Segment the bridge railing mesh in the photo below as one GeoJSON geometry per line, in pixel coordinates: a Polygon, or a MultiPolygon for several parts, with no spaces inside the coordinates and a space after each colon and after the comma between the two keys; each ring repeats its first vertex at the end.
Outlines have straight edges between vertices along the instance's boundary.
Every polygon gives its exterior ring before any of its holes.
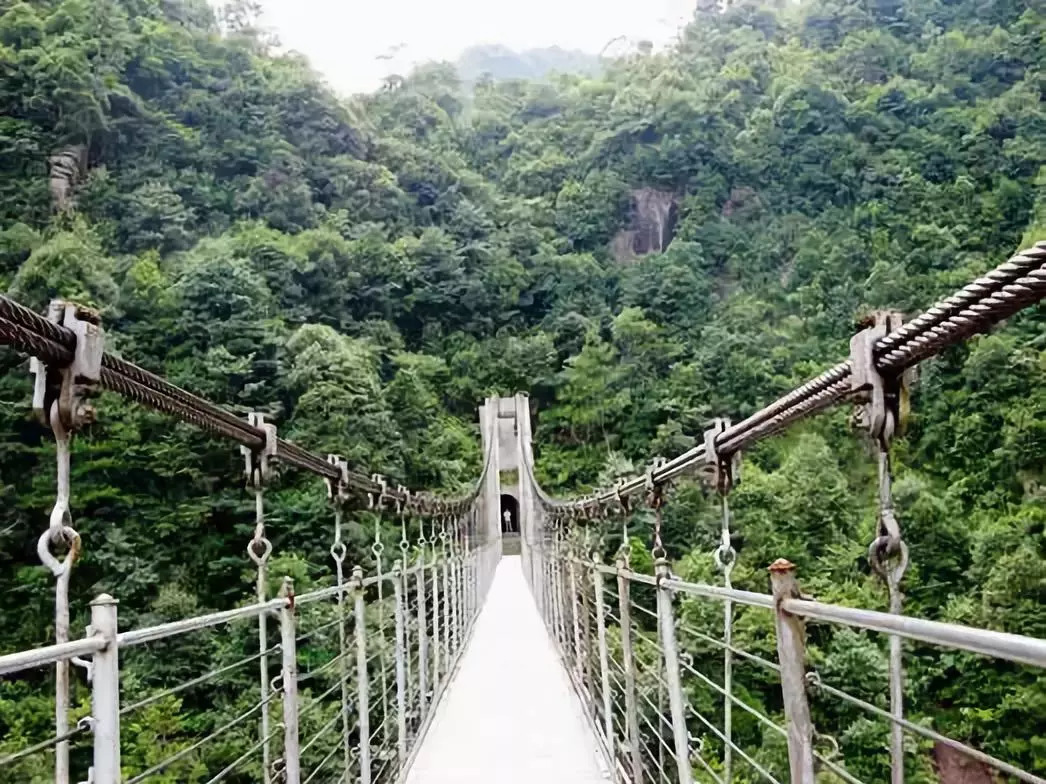
{"type": "Polygon", "coordinates": [[[995,674],[1010,681],[1008,704],[1020,703],[1023,686],[1041,681],[1046,669],[1046,639],[914,617],[905,612],[904,581],[911,557],[892,492],[891,444],[907,416],[912,367],[1040,300],[1046,291],[1046,243],[1039,242],[904,324],[895,312],[877,312],[851,341],[850,357],[738,422],[714,419],[698,445],[672,460],[655,459],[646,471],[573,499],[553,499],[537,483],[528,433],[521,435],[522,554],[525,571],[537,604],[602,747],[614,780],[626,782],[745,782],[892,782],[926,779],[931,757],[954,754],[981,779],[1046,784],[1044,775],[1005,757],[1020,745],[975,737],[955,738],[937,728],[930,704],[910,711],[910,666],[916,661],[923,673],[936,661],[959,677],[976,656],[999,660],[995,674]],[[740,481],[741,450],[841,401],[855,404],[855,425],[869,438],[877,472],[878,522],[866,555],[868,570],[884,587],[886,611],[841,606],[804,597],[796,567],[784,559],[761,565],[770,571],[763,591],[738,590],[731,581],[739,558],[729,501],[731,489],[740,481]],[[675,483],[689,475],[705,482],[721,506],[721,536],[700,573],[719,573],[716,583],[680,579],[667,551],[684,551],[691,543],[663,541],[662,519],[675,483]],[[863,655],[867,671],[859,681],[840,682],[838,657],[848,658],[851,671],[863,655]],[[649,541],[639,569],[634,547],[649,541]]]}
{"type": "Polygon", "coordinates": [[[991,771],[1002,780],[1045,784],[1042,775],[1006,760],[1001,753],[947,736],[925,720],[892,713],[888,697],[891,672],[876,671],[856,694],[820,673],[806,641],[811,634],[822,639],[847,628],[874,637],[902,639],[901,682],[906,657],[984,656],[1011,662],[1016,692],[1023,671],[1046,671],[1046,640],[894,613],[822,603],[803,597],[794,566],[784,561],[771,565],[773,591],[762,593],[678,579],[663,556],[657,559],[654,574],[633,570],[623,550],[613,566],[603,563],[596,546],[587,550],[577,530],[561,529],[526,541],[530,583],[541,614],[616,781],[631,782],[836,782],[867,784],[881,779],[848,765],[845,740],[834,736],[834,720],[852,727],[859,717],[867,731],[882,738],[880,770],[889,773],[896,763],[889,740],[895,726],[904,732],[899,765],[910,770],[920,743],[944,746],[991,771]],[[731,638],[740,623],[747,638],[761,641],[755,651],[738,647],[731,638]]]}

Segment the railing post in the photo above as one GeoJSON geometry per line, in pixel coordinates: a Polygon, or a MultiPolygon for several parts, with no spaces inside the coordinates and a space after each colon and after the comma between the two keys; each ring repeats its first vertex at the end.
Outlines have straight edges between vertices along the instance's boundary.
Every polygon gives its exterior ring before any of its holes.
{"type": "Polygon", "coordinates": [[[633,657],[632,640],[630,586],[627,575],[628,562],[623,553],[617,560],[620,631],[621,636],[622,660],[624,672],[626,724],[632,772],[631,784],[643,784],[643,771],[637,711],[635,662],[633,657]]]}
{"type": "Polygon", "coordinates": [[[433,642],[432,655],[432,689],[435,696],[441,684],[441,631],[440,580],[441,570],[435,544],[435,534],[433,540],[432,585],[432,638],[433,642]]]}
{"type": "Polygon", "coordinates": [[[552,573],[549,555],[547,537],[542,533],[543,538],[540,561],[541,572],[540,577],[540,588],[542,596],[542,616],[550,636],[554,634],[552,590],[552,573]]]}
{"type": "Polygon", "coordinates": [[[106,648],[94,655],[92,671],[92,708],[94,747],[93,768],[90,780],[95,784],[119,784],[121,779],[120,768],[120,738],[119,661],[117,635],[117,600],[106,594],[101,594],[91,604],[91,632],[104,638],[107,643],[106,648]]]}
{"type": "Polygon", "coordinates": [[[604,730],[606,738],[608,754],[611,760],[615,759],[615,749],[609,664],[606,630],[604,596],[604,576],[598,567],[601,565],[598,553],[595,560],[592,576],[597,628],[597,635],[604,720],[604,730]]]}
{"type": "Polygon", "coordinates": [[[424,719],[427,713],[428,665],[428,651],[427,606],[425,586],[427,578],[425,568],[425,554],[423,545],[419,559],[419,566],[416,576],[417,613],[419,654],[418,669],[419,697],[419,705],[420,719],[424,719]]]}
{"type": "Polygon", "coordinates": [[[464,610],[462,624],[462,641],[463,643],[467,632],[470,626],[473,615],[474,554],[471,548],[471,539],[468,526],[464,531],[463,558],[463,602],[464,610]]]}
{"type": "Polygon", "coordinates": [[[576,565],[572,547],[566,556],[571,610],[572,629],[573,635],[574,667],[579,687],[583,689],[584,681],[581,636],[578,608],[579,596],[576,574],[576,565]]]}
{"type": "Polygon", "coordinates": [[[360,784],[371,784],[371,775],[370,720],[369,713],[369,679],[366,634],[365,598],[362,584],[363,572],[361,567],[357,566],[353,569],[352,579],[355,584],[354,615],[356,649],[357,687],[359,738],[360,784]]]}
{"type": "Polygon", "coordinates": [[[459,627],[460,605],[459,577],[460,573],[458,552],[457,529],[457,520],[450,535],[449,576],[449,592],[448,596],[449,604],[448,649],[449,662],[454,662],[459,640],[459,627]]]}
{"type": "Polygon", "coordinates": [[[553,569],[553,600],[557,646],[561,655],[565,656],[567,642],[565,620],[565,610],[562,554],[560,544],[560,537],[558,531],[554,534],[553,557],[552,561],[553,569]]]}
{"type": "Polygon", "coordinates": [[[662,581],[670,577],[670,569],[666,558],[662,556],[657,559],[655,566],[655,573],[658,581],[657,592],[657,609],[661,644],[664,652],[665,676],[669,698],[679,784],[692,784],[692,771],[690,765],[689,740],[679,668],[679,661],[673,605],[673,595],[670,589],[661,585],[662,581]]]}
{"type": "MultiPolygon", "coordinates": [[[[596,697],[596,691],[592,669],[592,633],[590,617],[590,607],[589,594],[584,577],[580,582],[581,593],[580,604],[582,621],[581,625],[582,633],[582,682],[588,690],[594,708],[596,697]]],[[[584,569],[592,569],[592,563],[584,564],[584,569]]]]}
{"type": "Polygon", "coordinates": [[[443,613],[442,626],[444,667],[448,678],[452,669],[453,659],[451,648],[453,621],[453,614],[451,572],[451,557],[447,545],[447,535],[444,522],[441,526],[440,538],[442,558],[441,569],[443,613]]]}
{"type": "Polygon", "coordinates": [[[407,700],[405,632],[405,616],[404,597],[401,562],[397,561],[394,566],[395,622],[395,655],[397,694],[397,711],[398,747],[400,770],[406,762],[407,756],[406,718],[407,700]]]}
{"type": "Polygon", "coordinates": [[[773,596],[776,607],[775,617],[778,655],[786,724],[790,771],[790,781],[794,784],[814,784],[813,751],[813,729],[806,692],[805,649],[805,633],[802,619],[783,610],[782,604],[785,600],[799,596],[798,583],[795,576],[795,566],[784,559],[779,559],[769,567],[773,596]]]}
{"type": "Polygon", "coordinates": [[[282,700],[284,731],[284,784],[300,784],[300,764],[298,710],[298,676],[296,642],[296,622],[294,604],[293,581],[289,578],[284,578],[281,594],[287,601],[280,611],[282,662],[282,684],[283,696],[282,700]]]}

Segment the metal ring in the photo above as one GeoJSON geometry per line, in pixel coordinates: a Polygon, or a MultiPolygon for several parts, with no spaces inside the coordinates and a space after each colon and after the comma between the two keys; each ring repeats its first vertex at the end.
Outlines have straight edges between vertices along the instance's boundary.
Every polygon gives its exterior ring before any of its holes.
{"type": "Polygon", "coordinates": [[[330,552],[335,561],[342,563],[345,559],[347,551],[346,545],[340,540],[334,543],[330,548],[330,552]]]}
{"type": "Polygon", "coordinates": [[[385,549],[385,545],[380,541],[375,541],[371,549],[376,558],[381,556],[385,549]]]}
{"type": "Polygon", "coordinates": [[[41,561],[52,573],[56,577],[61,576],[74,564],[79,555],[81,542],[80,536],[77,531],[70,526],[63,526],[57,533],[50,528],[42,533],[38,540],[37,547],[37,554],[41,561]],[[70,548],[60,561],[50,550],[50,545],[64,540],[70,548]]]}
{"type": "Polygon", "coordinates": [[[722,570],[727,571],[733,568],[736,561],[737,554],[733,547],[720,545],[712,553],[718,567],[722,570]]]}
{"type": "Polygon", "coordinates": [[[827,753],[821,753],[826,760],[832,760],[838,758],[840,751],[840,747],[838,742],[832,735],[819,733],[815,729],[814,734],[814,741],[826,742],[830,749],[827,753]]]}
{"type": "Polygon", "coordinates": [[[870,544],[868,552],[868,558],[871,568],[886,581],[898,584],[909,566],[909,550],[903,539],[892,540],[887,536],[879,536],[870,544]],[[893,566],[888,566],[888,561],[895,560],[893,566]]]}
{"type": "Polygon", "coordinates": [[[261,537],[256,537],[250,541],[247,547],[247,552],[250,558],[259,566],[265,563],[269,558],[273,548],[271,542],[263,536],[261,537]],[[262,550],[257,551],[258,545],[262,550]]]}
{"type": "Polygon", "coordinates": [[[888,585],[893,589],[899,586],[900,582],[907,570],[909,563],[909,551],[908,547],[904,541],[900,539],[899,546],[899,550],[894,566],[887,571],[886,578],[888,585]]]}

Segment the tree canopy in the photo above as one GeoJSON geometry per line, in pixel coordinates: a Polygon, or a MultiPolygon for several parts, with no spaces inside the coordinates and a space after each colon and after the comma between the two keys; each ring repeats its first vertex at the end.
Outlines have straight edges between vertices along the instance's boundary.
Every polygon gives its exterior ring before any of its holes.
{"type": "MultiPolygon", "coordinates": [[[[549,492],[585,491],[622,469],[691,447],[714,415],[739,419],[842,357],[858,320],[874,307],[915,313],[1046,234],[1046,13],[1038,4],[996,0],[811,0],[777,7],[741,1],[722,11],[702,3],[674,46],[604,62],[600,73],[462,84],[452,65],[432,64],[349,101],[334,95],[301,56],[275,50],[242,2],[219,20],[203,0],[0,0],[0,284],[22,303],[41,310],[56,295],[99,307],[113,349],[186,388],[241,411],[264,411],[287,437],[410,485],[451,492],[467,486],[481,466],[475,410],[485,395],[529,392],[537,414],[538,477],[549,492]],[[673,200],[672,241],[663,252],[622,259],[612,247],[635,222],[635,192],[654,188],[673,200]]],[[[918,384],[909,431],[895,448],[897,510],[913,555],[905,589],[912,614],[1046,637],[1046,350],[1041,307],[929,364],[918,384]]],[[[84,625],[88,599],[103,590],[119,596],[124,627],[235,605],[252,591],[244,550],[253,522],[236,449],[109,395],[96,423],[74,441],[73,514],[85,548],[73,577],[74,629],[84,625]]],[[[863,558],[875,527],[873,465],[839,411],[752,450],[732,501],[740,549],[734,585],[766,591],[765,567],[778,556],[797,562],[805,588],[826,600],[884,608],[885,595],[863,558]]],[[[54,443],[29,415],[30,383],[19,357],[0,354],[0,434],[0,651],[34,646],[50,636],[52,591],[34,550],[54,497],[54,443]]],[[[919,648],[910,658],[909,699],[914,719],[1034,770],[1046,770],[1046,674],[919,648]]],[[[286,474],[269,493],[272,540],[286,570],[327,574],[330,518],[319,481],[286,474]]],[[[667,544],[683,576],[712,581],[719,522],[714,499],[687,483],[666,511],[667,544]]],[[[231,717],[239,708],[235,681],[204,704],[159,703],[140,718],[123,754],[136,771],[200,730],[185,716],[231,717]]],[[[811,650],[821,674],[885,706],[885,641],[855,631],[817,637],[811,650]]],[[[0,683],[0,756],[47,736],[53,710],[40,677],[0,683]]],[[[888,780],[884,728],[841,705],[814,719],[832,729],[849,768],[867,781],[888,780]]],[[[129,660],[129,696],[144,694],[200,657],[200,651],[129,660]]],[[[165,781],[202,782],[239,753],[226,746],[189,755],[165,781]]],[[[250,650],[248,634],[199,642],[209,661],[228,661],[250,650]]],[[[780,740],[741,722],[742,745],[776,765],[780,740]]],[[[775,683],[750,676],[745,699],[779,713],[775,683]]],[[[371,516],[355,519],[349,558],[368,564],[371,516]]],[[[735,644],[765,649],[767,630],[741,616],[735,644]]],[[[29,758],[6,781],[49,781],[46,758],[29,758]]],[[[929,748],[918,749],[908,781],[937,782],[929,748]]],[[[636,522],[634,549],[649,550],[649,528],[636,522]]],[[[89,693],[79,684],[76,704],[86,714],[89,693]]]]}

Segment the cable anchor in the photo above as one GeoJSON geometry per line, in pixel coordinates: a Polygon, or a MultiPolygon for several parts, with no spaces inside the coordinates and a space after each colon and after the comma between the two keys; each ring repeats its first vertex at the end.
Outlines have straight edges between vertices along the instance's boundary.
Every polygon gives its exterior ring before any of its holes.
{"type": "Polygon", "coordinates": [[[870,317],[871,324],[851,338],[852,389],[856,404],[854,424],[866,431],[877,447],[879,476],[879,515],[876,538],[869,547],[869,561],[873,569],[890,583],[899,583],[908,563],[908,554],[893,507],[889,458],[889,448],[894,436],[903,431],[908,415],[911,374],[907,372],[889,376],[881,374],[875,362],[874,349],[878,340],[901,326],[903,317],[896,311],[878,311],[870,317]],[[894,560],[893,568],[886,566],[889,560],[894,560]]]}
{"type": "Polygon", "coordinates": [[[717,565],[725,574],[727,581],[736,561],[736,551],[732,544],[730,526],[730,512],[727,498],[729,493],[741,481],[741,455],[739,451],[723,454],[718,451],[716,439],[730,427],[731,421],[725,418],[717,418],[712,421],[711,427],[704,432],[705,457],[711,481],[721,500],[722,512],[721,541],[713,554],[717,565]]]}
{"type": "Polygon", "coordinates": [[[39,420],[47,427],[51,427],[53,406],[57,404],[58,415],[65,430],[74,432],[95,421],[96,411],[89,401],[97,392],[100,382],[102,360],[104,353],[104,334],[97,311],[77,304],[56,299],[49,304],[47,315],[48,320],[71,331],[76,339],[73,357],[69,365],[64,367],[52,367],[33,356],[29,368],[34,377],[33,410],[39,420]]]}
{"type": "Polygon", "coordinates": [[[338,479],[324,478],[327,488],[328,498],[335,507],[335,523],[334,540],[330,548],[330,553],[340,571],[341,565],[345,559],[347,550],[342,538],[342,520],[344,507],[350,498],[348,486],[348,463],[338,454],[328,454],[326,461],[338,471],[338,479]]]}

